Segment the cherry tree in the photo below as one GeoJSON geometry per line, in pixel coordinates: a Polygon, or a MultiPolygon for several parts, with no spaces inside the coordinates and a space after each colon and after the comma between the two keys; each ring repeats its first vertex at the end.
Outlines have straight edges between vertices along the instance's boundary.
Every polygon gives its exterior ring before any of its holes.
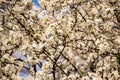
{"type": "Polygon", "coordinates": [[[119,7],[120,7],[120,0],[108,0],[104,1],[100,0],[39,0],[40,6],[36,8],[35,4],[32,3],[32,0],[1,0],[0,3],[0,61],[0,80],[20,80],[24,79],[31,80],[89,80],[94,79],[98,80],[113,79],[117,80],[120,79],[119,70],[120,63],[118,64],[116,55],[119,56],[120,50],[120,11],[119,7]]]}

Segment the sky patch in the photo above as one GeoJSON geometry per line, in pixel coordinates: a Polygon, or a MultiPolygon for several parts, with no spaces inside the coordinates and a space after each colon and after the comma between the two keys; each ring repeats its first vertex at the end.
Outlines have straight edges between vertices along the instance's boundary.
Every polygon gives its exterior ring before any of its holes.
{"type": "Polygon", "coordinates": [[[39,4],[38,0],[32,0],[32,3],[35,4],[36,7],[40,8],[40,4],[39,4]]]}

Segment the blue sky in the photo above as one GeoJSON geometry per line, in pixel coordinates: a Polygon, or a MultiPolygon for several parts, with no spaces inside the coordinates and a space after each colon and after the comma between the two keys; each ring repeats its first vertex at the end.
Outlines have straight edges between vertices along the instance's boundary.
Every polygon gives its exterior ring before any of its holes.
{"type": "Polygon", "coordinates": [[[38,7],[40,7],[40,5],[38,1],[39,0],[32,0],[33,3],[38,7]]]}

